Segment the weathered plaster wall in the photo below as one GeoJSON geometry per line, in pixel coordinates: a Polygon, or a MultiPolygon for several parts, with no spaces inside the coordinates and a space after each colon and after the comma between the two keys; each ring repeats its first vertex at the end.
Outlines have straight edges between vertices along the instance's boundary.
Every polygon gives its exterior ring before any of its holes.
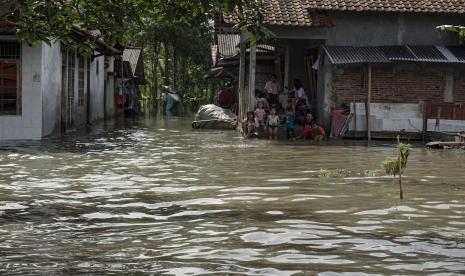
{"type": "Polygon", "coordinates": [[[59,130],[61,110],[61,50],[60,43],[54,43],[50,46],[43,44],[42,50],[42,80],[41,84],[42,98],[42,136],[47,136],[59,130]]]}
{"type": "Polygon", "coordinates": [[[22,102],[22,114],[15,116],[0,116],[0,140],[17,139],[40,139],[42,136],[42,97],[41,93],[42,71],[41,65],[42,45],[33,48],[24,44],[22,45],[21,60],[21,80],[22,102]]]}
{"type": "Polygon", "coordinates": [[[327,38],[326,45],[339,46],[370,46],[411,44],[416,45],[434,45],[439,44],[444,45],[457,44],[454,34],[446,34],[439,36],[435,29],[436,26],[446,24],[460,24],[464,22],[461,16],[434,14],[382,13],[374,13],[334,12],[329,15],[334,19],[335,26],[327,30],[327,38]]]}

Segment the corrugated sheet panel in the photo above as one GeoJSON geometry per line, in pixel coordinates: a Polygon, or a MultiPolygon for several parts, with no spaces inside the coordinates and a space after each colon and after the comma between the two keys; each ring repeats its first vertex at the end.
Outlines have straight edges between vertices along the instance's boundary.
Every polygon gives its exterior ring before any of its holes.
{"type": "Polygon", "coordinates": [[[136,73],[137,65],[141,56],[141,54],[142,50],[139,48],[126,48],[123,53],[123,61],[128,62],[129,62],[132,71],[132,75],[136,76],[137,75],[136,73]]]}
{"type": "Polygon", "coordinates": [[[363,47],[341,46],[325,46],[324,48],[330,59],[333,64],[343,64],[366,63],[385,63],[390,61],[378,47],[363,47]]]}
{"type": "Polygon", "coordinates": [[[219,34],[218,37],[218,51],[220,55],[222,58],[226,58],[234,56],[238,53],[238,49],[236,47],[240,42],[240,36],[237,34],[219,34]]]}
{"type": "Polygon", "coordinates": [[[465,48],[459,47],[431,46],[389,46],[367,47],[335,46],[325,46],[324,49],[333,64],[375,63],[387,63],[393,61],[427,62],[436,63],[465,63],[465,48]]]}
{"type": "Polygon", "coordinates": [[[465,47],[461,46],[450,46],[446,47],[460,62],[465,62],[465,47]]]}
{"type": "Polygon", "coordinates": [[[434,46],[413,46],[409,45],[408,47],[416,57],[417,61],[426,62],[451,62],[434,46]]]}
{"type": "Polygon", "coordinates": [[[414,54],[405,46],[379,46],[380,50],[384,53],[387,58],[392,61],[416,61],[416,58],[414,54]]]}

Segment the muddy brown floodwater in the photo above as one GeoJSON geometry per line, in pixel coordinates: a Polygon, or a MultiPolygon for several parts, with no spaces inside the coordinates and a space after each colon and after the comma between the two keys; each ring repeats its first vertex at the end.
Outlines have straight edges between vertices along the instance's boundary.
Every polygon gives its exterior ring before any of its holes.
{"type": "Polygon", "coordinates": [[[421,148],[414,148],[405,177],[405,201],[399,201],[397,183],[391,178],[358,175],[365,170],[375,170],[386,156],[396,154],[391,144],[368,147],[347,142],[320,146],[258,140],[244,140],[234,132],[210,131],[191,131],[189,119],[142,119],[123,128],[103,130],[89,134],[73,134],[61,140],[46,140],[39,142],[0,142],[0,275],[203,275],[207,274],[252,275],[290,275],[431,274],[444,275],[465,274],[465,151],[428,151],[421,148]],[[353,172],[343,175],[321,174],[320,169],[330,172],[342,169],[353,172]]]}

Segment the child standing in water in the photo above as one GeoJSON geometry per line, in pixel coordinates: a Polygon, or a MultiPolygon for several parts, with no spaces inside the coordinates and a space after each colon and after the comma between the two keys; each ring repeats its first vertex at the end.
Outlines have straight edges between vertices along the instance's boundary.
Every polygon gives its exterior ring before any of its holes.
{"type": "Polygon", "coordinates": [[[265,116],[266,112],[264,108],[264,103],[260,101],[259,103],[258,101],[257,107],[254,114],[255,114],[255,118],[258,120],[260,128],[265,128],[265,116]]]}
{"type": "Polygon", "coordinates": [[[296,117],[295,114],[295,106],[290,105],[286,110],[287,119],[286,120],[287,138],[292,140],[295,141],[295,129],[294,131],[295,125],[294,127],[296,117]]]}
{"type": "Polygon", "coordinates": [[[274,139],[277,140],[278,138],[278,133],[279,117],[277,114],[276,108],[272,108],[270,111],[270,115],[268,115],[267,121],[269,137],[270,140],[274,139]]]}

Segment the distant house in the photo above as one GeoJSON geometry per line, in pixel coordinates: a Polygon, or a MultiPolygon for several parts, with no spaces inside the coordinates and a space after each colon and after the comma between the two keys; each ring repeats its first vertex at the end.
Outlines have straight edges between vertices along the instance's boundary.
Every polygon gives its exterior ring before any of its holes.
{"type": "MultiPolygon", "coordinates": [[[[107,83],[111,78],[112,66],[107,65],[112,62],[114,56],[121,52],[98,39],[96,52],[92,55],[82,55],[75,49],[56,42],[49,45],[42,43],[34,47],[18,42],[15,25],[11,23],[0,23],[0,140],[15,139],[39,139],[53,133],[70,131],[91,122],[105,117],[105,106],[106,98],[114,98],[114,91],[107,91],[107,83]]],[[[88,39],[93,39],[92,34],[73,26],[70,35],[78,41],[84,41],[88,39]]],[[[111,114],[111,107],[107,106],[110,111],[106,112],[111,114]]]]}
{"type": "Polygon", "coordinates": [[[140,105],[140,93],[139,86],[146,84],[144,64],[143,54],[143,50],[141,47],[127,46],[124,50],[121,56],[116,57],[115,62],[115,75],[119,86],[124,85],[124,95],[116,95],[117,99],[123,97],[125,100],[117,102],[117,106],[123,109],[127,115],[136,115],[141,114],[140,105]]]}
{"type": "MultiPolygon", "coordinates": [[[[329,128],[334,110],[348,106],[357,117],[350,124],[349,130],[381,132],[420,132],[428,130],[456,131],[465,129],[465,108],[460,104],[465,102],[465,49],[459,46],[457,38],[451,34],[438,34],[435,27],[444,24],[460,25],[464,23],[465,10],[462,1],[448,0],[432,0],[428,1],[402,0],[395,1],[385,0],[374,1],[364,0],[339,1],[335,0],[293,0],[285,1],[265,0],[265,23],[275,35],[267,44],[274,44],[274,64],[269,67],[279,76],[284,87],[291,87],[293,79],[298,78],[304,82],[318,120],[329,128]]],[[[239,81],[239,41],[235,40],[235,56],[231,58],[221,54],[221,49],[228,46],[220,38],[225,35],[237,34],[232,27],[236,20],[232,16],[220,15],[215,22],[217,43],[216,67],[225,67],[235,59],[235,77],[239,81]]],[[[263,89],[263,82],[257,77],[257,81],[253,84],[255,89],[263,89]]],[[[244,92],[251,91],[246,80],[244,92]]],[[[260,56],[257,52],[257,61],[260,56]]]]}

